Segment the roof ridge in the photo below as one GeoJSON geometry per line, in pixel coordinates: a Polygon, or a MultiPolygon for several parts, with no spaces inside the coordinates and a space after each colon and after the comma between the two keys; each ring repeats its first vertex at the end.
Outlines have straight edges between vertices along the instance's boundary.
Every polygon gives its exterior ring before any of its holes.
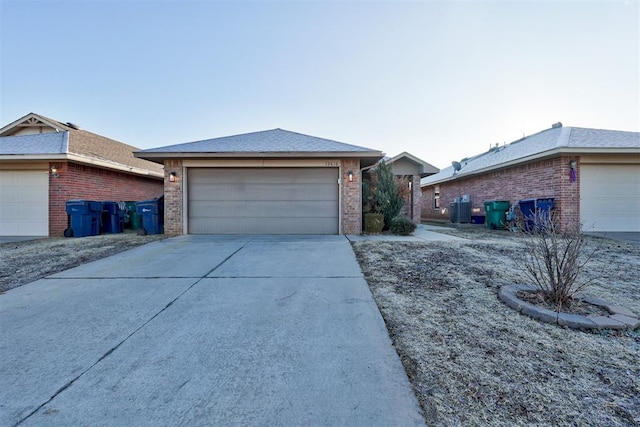
{"type": "Polygon", "coordinates": [[[568,146],[569,144],[572,131],[572,127],[562,127],[560,134],[556,142],[556,147],[568,146]]]}

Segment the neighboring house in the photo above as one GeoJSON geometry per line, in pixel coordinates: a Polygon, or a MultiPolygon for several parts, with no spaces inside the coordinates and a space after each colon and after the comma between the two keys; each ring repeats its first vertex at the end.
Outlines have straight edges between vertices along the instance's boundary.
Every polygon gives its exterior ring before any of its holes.
{"type": "Polygon", "coordinates": [[[559,122],[551,128],[503,146],[497,146],[482,154],[460,160],[436,174],[422,180],[422,192],[423,196],[422,219],[449,219],[449,205],[458,196],[469,195],[474,213],[484,215],[484,202],[491,200],[508,200],[513,204],[522,199],[554,197],[556,210],[562,228],[581,220],[585,231],[600,232],[640,232],[640,133],[570,127],[563,127],[559,122]]]}
{"type": "Polygon", "coordinates": [[[30,113],[0,129],[0,235],[62,236],[68,225],[65,202],[73,199],[127,201],[134,201],[148,199],[161,195],[163,190],[163,169],[161,165],[133,157],[133,152],[136,148],[81,129],[77,125],[59,122],[34,113],[30,113]]]}
{"type": "Polygon", "coordinates": [[[420,182],[422,178],[438,173],[439,169],[430,164],[407,152],[403,152],[391,158],[385,158],[384,162],[391,166],[394,175],[405,178],[408,182],[409,188],[408,196],[405,201],[401,214],[415,223],[420,223],[421,219],[421,201],[422,195],[420,182]]]}
{"type": "Polygon", "coordinates": [[[165,234],[358,234],[362,231],[361,169],[376,163],[384,156],[380,151],[279,129],[270,130],[187,143],[135,152],[136,157],[164,164],[165,171],[173,180],[165,180],[165,234]]]}

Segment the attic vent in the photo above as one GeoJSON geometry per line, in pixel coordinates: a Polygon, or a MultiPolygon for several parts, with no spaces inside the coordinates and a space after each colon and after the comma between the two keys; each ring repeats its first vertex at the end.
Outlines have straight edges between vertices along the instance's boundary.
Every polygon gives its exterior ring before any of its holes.
{"type": "Polygon", "coordinates": [[[552,128],[561,128],[563,126],[561,122],[557,122],[557,123],[552,124],[552,128]]]}
{"type": "Polygon", "coordinates": [[[66,125],[71,128],[73,129],[80,130],[81,130],[81,127],[79,125],[69,122],[67,122],[66,125]]]}

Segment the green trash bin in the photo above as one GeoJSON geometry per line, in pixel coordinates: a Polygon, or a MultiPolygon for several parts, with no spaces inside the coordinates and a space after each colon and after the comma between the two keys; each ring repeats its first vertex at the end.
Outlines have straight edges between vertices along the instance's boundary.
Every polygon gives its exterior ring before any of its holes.
{"type": "Polygon", "coordinates": [[[129,217],[128,226],[131,230],[137,230],[141,228],[142,219],[140,215],[137,211],[136,202],[132,201],[128,201],[126,204],[126,212],[129,217]]]}
{"type": "Polygon", "coordinates": [[[510,207],[510,201],[503,201],[493,200],[491,201],[484,201],[484,208],[486,212],[486,220],[487,228],[495,230],[503,228],[505,224],[506,213],[510,207]]]}

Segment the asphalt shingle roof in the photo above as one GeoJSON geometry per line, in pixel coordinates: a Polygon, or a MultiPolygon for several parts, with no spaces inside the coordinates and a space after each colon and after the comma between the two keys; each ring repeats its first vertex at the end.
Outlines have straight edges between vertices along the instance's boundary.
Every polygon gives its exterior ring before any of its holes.
{"type": "Polygon", "coordinates": [[[103,161],[146,170],[157,173],[163,174],[163,166],[152,162],[134,157],[134,152],[139,148],[117,141],[83,130],[75,130],[73,129],[69,131],[69,152],[78,155],[97,159],[103,161]]]}
{"type": "Polygon", "coordinates": [[[163,166],[152,162],[135,157],[133,153],[139,148],[86,131],[34,113],[30,114],[5,127],[5,134],[14,131],[14,125],[22,123],[27,119],[33,120],[33,118],[43,121],[45,126],[53,126],[58,132],[38,133],[24,135],[0,137],[0,155],[7,157],[19,156],[23,157],[36,155],[40,158],[50,155],[76,155],[76,161],[82,161],[86,158],[86,162],[101,161],[107,168],[110,163],[115,169],[127,170],[137,173],[151,173],[157,176],[163,176],[163,166]]]}
{"type": "Polygon", "coordinates": [[[351,152],[372,152],[376,150],[331,140],[302,134],[281,129],[269,130],[237,135],[204,140],[149,149],[139,151],[139,153],[293,153],[351,152]]]}
{"type": "Polygon", "coordinates": [[[583,149],[590,152],[604,152],[614,150],[640,150],[640,133],[622,131],[569,127],[555,127],[538,133],[503,146],[495,147],[484,153],[460,160],[461,168],[455,175],[453,166],[446,167],[438,173],[421,180],[422,185],[433,184],[470,175],[476,172],[498,168],[502,165],[520,160],[524,161],[533,156],[542,155],[546,152],[565,149],[574,151],[583,149]]]}
{"type": "Polygon", "coordinates": [[[68,152],[69,132],[50,133],[25,135],[18,136],[0,137],[0,155],[21,155],[25,154],[42,155],[47,155],[64,154],[68,152]]]}

